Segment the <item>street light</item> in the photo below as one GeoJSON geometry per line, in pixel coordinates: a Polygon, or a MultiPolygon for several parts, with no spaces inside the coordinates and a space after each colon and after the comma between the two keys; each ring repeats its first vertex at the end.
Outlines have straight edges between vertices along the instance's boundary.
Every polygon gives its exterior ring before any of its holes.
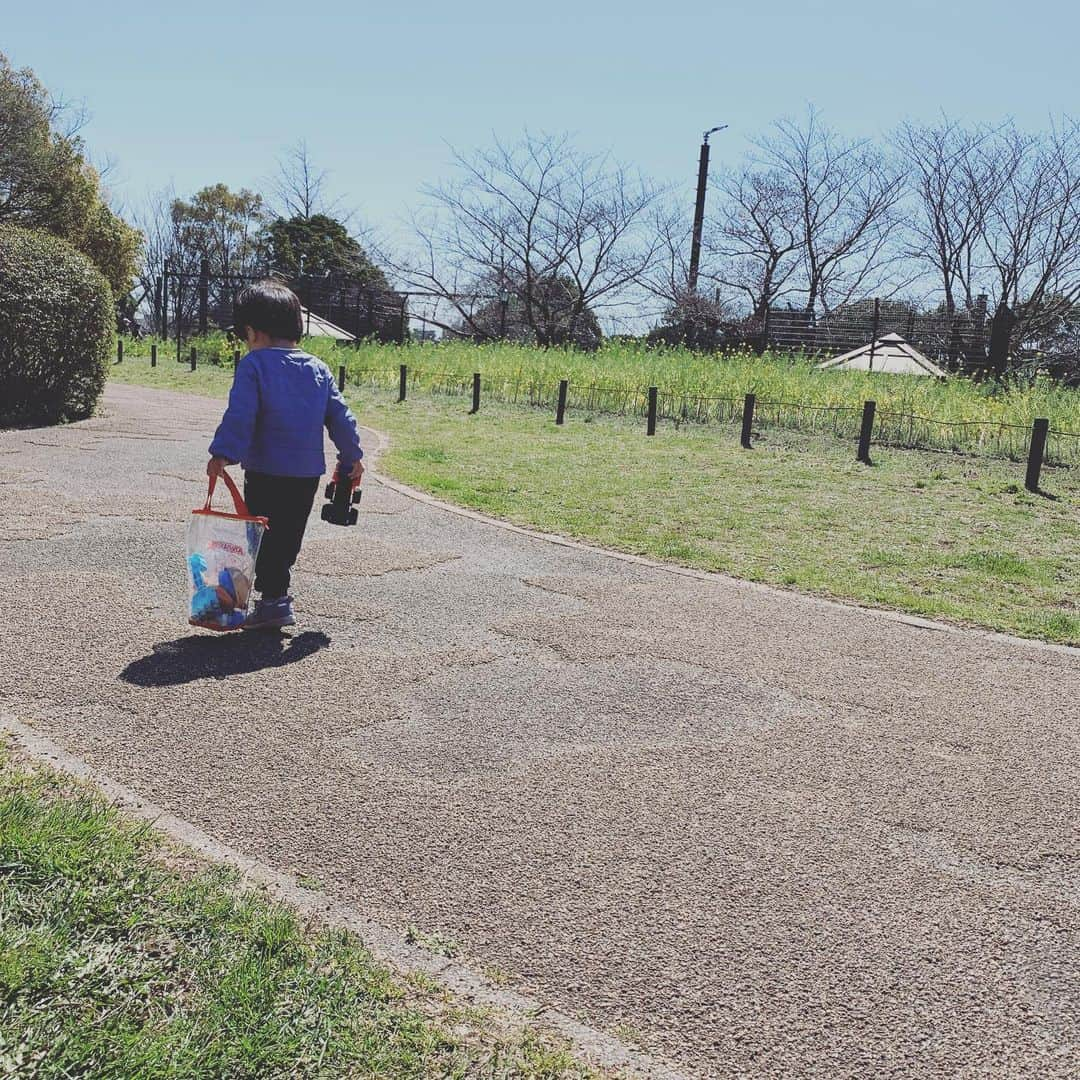
{"type": "Polygon", "coordinates": [[[700,153],[696,199],[688,280],[688,289],[691,294],[696,293],[699,266],[709,159],[709,135],[726,129],[729,125],[723,124],[711,128],[704,132],[700,153]]]}

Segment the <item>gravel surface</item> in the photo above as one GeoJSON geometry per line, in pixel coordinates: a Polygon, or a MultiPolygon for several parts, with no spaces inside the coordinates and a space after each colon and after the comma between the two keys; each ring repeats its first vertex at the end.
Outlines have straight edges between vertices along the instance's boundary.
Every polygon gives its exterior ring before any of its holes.
{"type": "Polygon", "coordinates": [[[446,512],[369,481],[357,529],[333,528],[314,518],[294,583],[300,626],[286,636],[212,636],[186,627],[183,546],[187,513],[203,500],[205,447],[221,410],[220,402],[111,384],[102,417],[66,428],[0,433],[0,574],[4,598],[0,706],[139,793],[276,868],[314,878],[385,925],[433,936],[477,969],[707,1076],[1077,1076],[1080,1062],[1080,651],[935,628],[720,579],[705,581],[537,540],[446,512]]]}

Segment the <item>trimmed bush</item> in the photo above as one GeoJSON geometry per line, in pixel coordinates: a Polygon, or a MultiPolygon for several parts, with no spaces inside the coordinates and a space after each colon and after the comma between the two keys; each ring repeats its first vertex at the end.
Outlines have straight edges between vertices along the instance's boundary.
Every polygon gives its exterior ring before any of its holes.
{"type": "Polygon", "coordinates": [[[103,389],[115,342],[115,316],[111,288],[92,262],[67,242],[47,234],[10,226],[0,226],[0,425],[50,424],[91,416],[103,389]]]}

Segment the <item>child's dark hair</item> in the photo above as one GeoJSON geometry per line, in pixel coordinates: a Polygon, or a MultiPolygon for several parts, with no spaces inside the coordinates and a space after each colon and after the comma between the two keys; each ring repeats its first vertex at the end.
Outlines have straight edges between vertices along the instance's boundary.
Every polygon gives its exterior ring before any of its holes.
{"type": "Polygon", "coordinates": [[[245,327],[264,332],[274,339],[299,342],[303,331],[301,307],[298,297],[283,283],[268,279],[246,287],[240,293],[234,306],[233,324],[236,335],[243,337],[245,327]]]}

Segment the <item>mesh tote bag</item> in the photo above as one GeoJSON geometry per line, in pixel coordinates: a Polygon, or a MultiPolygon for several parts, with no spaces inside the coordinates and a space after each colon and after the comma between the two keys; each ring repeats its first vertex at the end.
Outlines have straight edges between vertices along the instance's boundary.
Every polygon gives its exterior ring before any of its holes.
{"type": "Polygon", "coordinates": [[[189,624],[219,632],[238,630],[246,619],[259,548],[267,525],[267,518],[251,516],[235,483],[226,472],[221,477],[233,499],[233,514],[213,509],[212,504],[217,478],[211,476],[205,505],[192,512],[188,529],[187,552],[189,595],[189,624]]]}

